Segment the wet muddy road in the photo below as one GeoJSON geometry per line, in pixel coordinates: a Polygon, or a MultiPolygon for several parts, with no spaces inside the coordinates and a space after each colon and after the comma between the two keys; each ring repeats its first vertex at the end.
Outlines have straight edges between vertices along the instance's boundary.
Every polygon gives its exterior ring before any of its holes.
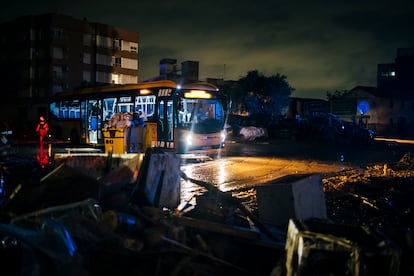
{"type": "MultiPolygon", "coordinates": [[[[187,159],[183,158],[182,170],[188,177],[210,183],[224,192],[230,192],[239,197],[254,197],[254,187],[284,176],[292,174],[304,174],[311,173],[332,174],[351,169],[362,170],[368,165],[391,163],[396,162],[407,152],[414,148],[412,144],[400,144],[389,142],[376,142],[371,145],[340,145],[324,144],[306,141],[276,140],[252,143],[228,143],[225,148],[218,151],[201,151],[193,154],[197,157],[187,159]],[[210,158],[200,158],[206,154],[210,158]],[[190,162],[194,159],[198,162],[190,162]]],[[[204,191],[201,187],[188,182],[182,181],[182,199],[187,200],[204,191]]]]}

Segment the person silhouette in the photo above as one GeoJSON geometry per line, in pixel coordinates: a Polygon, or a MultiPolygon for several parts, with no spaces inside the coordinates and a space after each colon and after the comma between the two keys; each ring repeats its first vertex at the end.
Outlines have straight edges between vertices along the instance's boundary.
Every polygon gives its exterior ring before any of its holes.
{"type": "Polygon", "coordinates": [[[36,128],[36,131],[39,136],[39,141],[40,145],[43,145],[44,140],[47,139],[48,136],[49,126],[44,117],[40,115],[38,124],[36,128]]]}

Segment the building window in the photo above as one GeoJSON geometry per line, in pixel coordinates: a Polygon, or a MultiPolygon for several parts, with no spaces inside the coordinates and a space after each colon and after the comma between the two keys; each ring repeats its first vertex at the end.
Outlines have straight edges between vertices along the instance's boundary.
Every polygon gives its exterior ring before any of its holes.
{"type": "Polygon", "coordinates": [[[395,71],[383,71],[382,73],[381,71],[381,76],[384,77],[395,77],[396,75],[395,71]]]}
{"type": "Polygon", "coordinates": [[[57,93],[63,91],[63,89],[62,85],[56,84],[57,85],[53,85],[53,93],[57,93]]]}
{"type": "Polygon", "coordinates": [[[89,71],[85,71],[87,70],[83,71],[83,81],[88,82],[88,83],[91,82],[91,72],[89,71]]]}
{"type": "Polygon", "coordinates": [[[130,42],[130,52],[137,53],[138,53],[138,43],[130,42]]]}
{"type": "Polygon", "coordinates": [[[121,49],[122,51],[126,51],[134,53],[137,53],[138,51],[138,43],[134,42],[126,41],[123,40],[121,44],[121,49]]]}
{"type": "Polygon", "coordinates": [[[53,69],[53,77],[56,79],[61,80],[63,75],[63,70],[62,66],[60,66],[54,65],[52,71],[53,69]]]}
{"type": "Polygon", "coordinates": [[[36,37],[36,33],[34,29],[30,29],[30,40],[33,41],[34,41],[36,37]]]}
{"type": "Polygon", "coordinates": [[[52,50],[52,57],[56,59],[63,59],[63,49],[60,47],[53,47],[52,50]]]}
{"type": "Polygon", "coordinates": [[[63,29],[59,28],[52,28],[52,37],[56,39],[63,39],[64,33],[63,29]]]}
{"type": "Polygon", "coordinates": [[[112,74],[112,84],[120,84],[119,79],[119,75],[115,74],[112,74]]]}
{"type": "Polygon", "coordinates": [[[112,43],[112,39],[111,38],[97,35],[96,38],[96,45],[100,47],[108,48],[109,49],[113,47],[112,43]]]}
{"type": "Polygon", "coordinates": [[[103,83],[111,83],[112,79],[112,77],[110,73],[99,71],[97,71],[96,74],[96,82],[103,83]]]}
{"type": "Polygon", "coordinates": [[[117,51],[121,50],[121,40],[119,39],[114,39],[113,42],[113,49],[117,51]]]}
{"type": "Polygon", "coordinates": [[[122,63],[122,58],[120,57],[113,57],[113,66],[121,67],[122,63]]]}
{"type": "Polygon", "coordinates": [[[83,63],[86,64],[91,64],[91,54],[87,53],[83,53],[83,63]]]}
{"type": "Polygon", "coordinates": [[[36,49],[35,48],[31,48],[30,51],[30,59],[33,59],[38,57],[38,53],[36,49]]]}
{"type": "Polygon", "coordinates": [[[86,46],[90,46],[92,45],[91,40],[92,42],[92,35],[90,34],[83,34],[83,45],[86,46]]]}
{"type": "Polygon", "coordinates": [[[102,65],[112,66],[112,57],[110,56],[105,55],[101,54],[96,54],[96,63],[102,65]]]}

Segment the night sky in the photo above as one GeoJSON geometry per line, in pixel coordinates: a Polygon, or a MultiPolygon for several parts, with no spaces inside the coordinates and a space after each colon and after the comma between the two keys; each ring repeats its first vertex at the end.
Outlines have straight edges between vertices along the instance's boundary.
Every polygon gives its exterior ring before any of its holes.
{"type": "Polygon", "coordinates": [[[414,48],[414,1],[404,0],[385,1],[361,0],[336,1],[306,0],[287,1],[217,0],[202,1],[194,0],[168,1],[162,0],[80,1],[76,0],[22,1],[17,0],[4,2],[0,11],[0,21],[7,21],[20,16],[56,12],[80,19],[87,18],[89,21],[112,25],[140,32],[139,57],[140,81],[158,75],[159,69],[159,61],[164,58],[176,58],[178,64],[187,60],[199,61],[200,71],[200,79],[210,78],[223,78],[227,80],[237,80],[251,70],[256,70],[268,76],[278,73],[286,76],[289,83],[296,90],[292,96],[315,98],[326,98],[326,91],[349,90],[358,85],[369,86],[376,86],[377,64],[394,62],[397,48],[414,48]]]}

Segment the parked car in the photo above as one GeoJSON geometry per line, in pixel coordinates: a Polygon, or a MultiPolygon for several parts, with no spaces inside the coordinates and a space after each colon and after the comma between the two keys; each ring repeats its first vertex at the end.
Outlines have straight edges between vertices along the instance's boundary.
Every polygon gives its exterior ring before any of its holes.
{"type": "Polygon", "coordinates": [[[344,142],[347,144],[369,144],[373,142],[375,138],[375,133],[374,131],[363,126],[352,122],[343,122],[344,126],[344,142]]]}
{"type": "Polygon", "coordinates": [[[303,138],[304,132],[303,134],[304,129],[302,124],[303,122],[296,119],[290,118],[281,118],[273,121],[271,125],[268,130],[269,136],[271,138],[291,139],[295,140],[298,139],[303,138]]]}
{"type": "Polygon", "coordinates": [[[333,114],[329,113],[320,113],[315,115],[308,118],[306,122],[306,136],[314,140],[323,141],[331,143],[340,143],[343,138],[344,125],[342,120],[333,114]]]}

